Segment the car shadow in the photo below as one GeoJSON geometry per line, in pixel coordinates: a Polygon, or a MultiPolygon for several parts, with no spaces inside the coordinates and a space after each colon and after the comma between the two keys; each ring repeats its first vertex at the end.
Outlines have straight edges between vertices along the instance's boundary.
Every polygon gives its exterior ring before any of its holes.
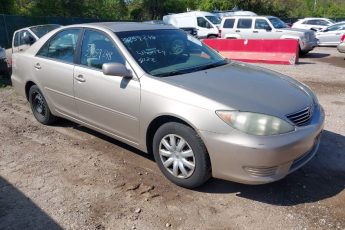
{"type": "Polygon", "coordinates": [[[324,58],[330,56],[330,54],[324,53],[318,53],[310,52],[310,53],[303,55],[298,58],[302,59],[306,58],[313,59],[317,59],[324,58]]]}
{"type": "Polygon", "coordinates": [[[75,129],[79,131],[84,132],[101,139],[107,142],[115,145],[129,151],[134,153],[144,158],[154,161],[154,158],[152,154],[148,154],[127,144],[110,137],[98,132],[81,125],[78,124],[71,121],[61,118],[52,126],[71,128],[75,129]]]}
{"type": "MultiPolygon", "coordinates": [[[[236,193],[237,196],[257,201],[274,205],[286,206],[319,201],[336,195],[345,189],[345,137],[341,135],[328,131],[324,131],[322,137],[319,150],[315,157],[310,162],[300,169],[281,180],[273,183],[262,185],[246,185],[228,181],[212,178],[206,184],[194,190],[203,193],[219,194],[236,193]]],[[[79,125],[75,123],[62,119],[56,125],[62,127],[71,127],[80,131],[85,132],[136,154],[148,160],[154,161],[152,154],[147,154],[139,150],[121,142],[85,127],[79,125]]]]}
{"type": "Polygon", "coordinates": [[[315,64],[317,63],[309,62],[300,62],[300,61],[296,64],[299,65],[306,65],[315,64]]]}
{"type": "Polygon", "coordinates": [[[205,193],[236,193],[237,196],[265,203],[282,206],[288,206],[319,201],[336,195],[345,189],[345,137],[341,135],[328,131],[324,131],[322,137],[319,150],[315,157],[306,165],[297,171],[289,175],[282,180],[270,184],[260,185],[247,185],[216,179],[212,179],[203,186],[197,190],[205,193]]]}
{"type": "Polygon", "coordinates": [[[27,229],[42,229],[59,230],[63,228],[58,224],[46,213],[33,202],[30,198],[26,196],[14,186],[6,180],[0,176],[0,229],[12,229],[16,230],[27,229]]]}

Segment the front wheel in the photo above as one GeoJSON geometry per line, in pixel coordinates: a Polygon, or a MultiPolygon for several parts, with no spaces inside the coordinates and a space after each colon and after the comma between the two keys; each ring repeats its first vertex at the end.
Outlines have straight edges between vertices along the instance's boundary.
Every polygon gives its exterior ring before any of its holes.
{"type": "Polygon", "coordinates": [[[211,39],[215,39],[219,36],[215,35],[210,35],[206,38],[211,39]]]}
{"type": "Polygon", "coordinates": [[[36,119],[41,123],[45,125],[49,125],[53,124],[56,120],[57,119],[51,112],[45,99],[43,95],[39,89],[36,85],[34,85],[30,88],[29,93],[29,100],[31,107],[33,113],[36,119]]]}
{"type": "Polygon", "coordinates": [[[310,52],[308,51],[304,51],[300,49],[302,48],[299,48],[299,56],[304,56],[310,52]]]}
{"type": "Polygon", "coordinates": [[[206,182],[211,176],[211,166],[209,156],[205,146],[198,134],[189,126],[175,122],[170,122],[161,126],[154,135],[153,144],[153,151],[155,160],[163,174],[172,182],[180,186],[187,188],[194,188],[199,186],[206,182]]]}

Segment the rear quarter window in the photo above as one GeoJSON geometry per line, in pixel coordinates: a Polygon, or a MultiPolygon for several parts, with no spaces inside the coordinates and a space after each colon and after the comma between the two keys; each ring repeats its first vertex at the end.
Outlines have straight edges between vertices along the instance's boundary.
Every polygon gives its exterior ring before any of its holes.
{"type": "Polygon", "coordinates": [[[250,29],[252,26],[252,19],[239,19],[238,21],[237,28],[244,29],[250,29]]]}
{"type": "Polygon", "coordinates": [[[223,28],[233,28],[234,26],[235,19],[226,19],[224,22],[223,28]]]}

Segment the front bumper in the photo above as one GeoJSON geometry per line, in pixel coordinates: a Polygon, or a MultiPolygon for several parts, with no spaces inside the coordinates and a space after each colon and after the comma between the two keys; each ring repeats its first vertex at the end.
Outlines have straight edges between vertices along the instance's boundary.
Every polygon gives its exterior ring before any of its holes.
{"type": "Polygon", "coordinates": [[[315,39],[307,41],[303,42],[305,41],[301,41],[300,44],[301,51],[305,51],[305,52],[313,50],[314,48],[318,46],[319,42],[319,40],[315,38],[315,39]]]}
{"type": "Polygon", "coordinates": [[[345,42],[341,43],[337,46],[338,51],[341,53],[345,53],[345,42]]]}
{"type": "Polygon", "coordinates": [[[213,177],[242,183],[247,184],[263,184],[273,182],[283,178],[290,173],[301,167],[314,157],[318,149],[321,133],[323,129],[325,116],[322,108],[320,105],[314,112],[313,117],[309,125],[302,127],[297,127],[295,131],[287,134],[272,136],[258,136],[250,135],[237,131],[227,135],[214,133],[206,131],[201,131],[200,135],[205,142],[211,159],[213,177]]]}

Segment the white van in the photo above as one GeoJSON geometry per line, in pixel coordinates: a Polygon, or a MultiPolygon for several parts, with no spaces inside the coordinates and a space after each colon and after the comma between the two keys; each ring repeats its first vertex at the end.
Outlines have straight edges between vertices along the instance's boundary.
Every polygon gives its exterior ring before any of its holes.
{"type": "Polygon", "coordinates": [[[176,14],[172,14],[164,16],[163,19],[164,23],[172,25],[178,28],[192,27],[197,29],[197,37],[200,38],[217,38],[218,34],[218,27],[221,23],[221,19],[213,14],[208,12],[198,11],[193,11],[189,12],[176,14]]]}

